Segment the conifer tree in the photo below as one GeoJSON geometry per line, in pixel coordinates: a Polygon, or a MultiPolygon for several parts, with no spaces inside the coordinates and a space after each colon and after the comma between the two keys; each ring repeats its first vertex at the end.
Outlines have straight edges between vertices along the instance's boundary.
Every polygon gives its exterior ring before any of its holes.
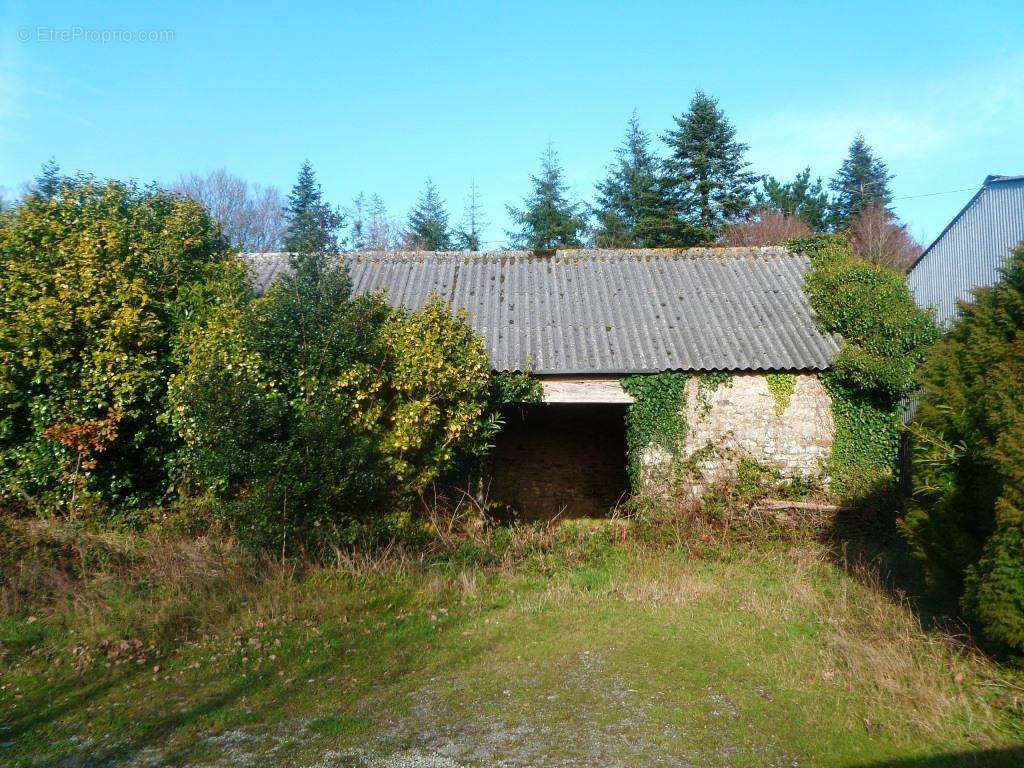
{"type": "Polygon", "coordinates": [[[586,222],[581,211],[582,206],[568,197],[562,169],[553,146],[549,144],[541,159],[541,174],[531,176],[532,192],[524,199],[522,209],[508,205],[509,215],[518,226],[518,230],[506,232],[514,247],[540,249],[580,246],[586,229],[586,222]]]}
{"type": "Polygon", "coordinates": [[[479,201],[478,189],[474,178],[471,184],[469,194],[466,199],[464,217],[462,223],[456,232],[454,239],[457,247],[464,250],[480,251],[482,242],[481,233],[486,224],[483,218],[481,205],[479,201]]]}
{"type": "Polygon", "coordinates": [[[368,233],[369,223],[367,219],[368,212],[365,193],[359,192],[354,199],[348,215],[351,221],[349,247],[354,251],[362,251],[368,248],[368,233]]]}
{"type": "Polygon", "coordinates": [[[452,236],[448,226],[448,214],[433,182],[428,178],[425,189],[409,216],[408,223],[408,238],[411,249],[435,251],[451,250],[452,246],[452,236]]]}
{"type": "Polygon", "coordinates": [[[287,220],[284,239],[284,250],[294,253],[332,253],[337,251],[339,246],[339,234],[344,224],[344,216],[323,199],[321,187],[309,162],[305,161],[301,167],[296,183],[289,195],[285,211],[287,220]]]}
{"type": "Polygon", "coordinates": [[[755,206],[762,208],[798,216],[813,232],[824,232],[828,226],[830,203],[829,196],[820,177],[811,182],[811,169],[807,167],[798,173],[792,182],[781,182],[769,175],[762,177],[762,188],[755,193],[755,206]]]}
{"type": "Polygon", "coordinates": [[[683,222],[689,225],[700,242],[713,242],[725,225],[740,218],[749,211],[755,176],[747,170],[749,164],[743,159],[748,146],[736,140],[736,131],[713,98],[697,90],[686,113],[674,118],[676,126],[663,137],[670,150],[670,156],[665,162],[665,180],[683,222]]]}
{"type": "Polygon", "coordinates": [[[901,526],[931,580],[946,594],[959,595],[963,610],[993,647],[1024,654],[1024,249],[1023,245],[1013,252],[996,285],[975,290],[973,302],[961,305],[958,318],[926,358],[920,374],[924,387],[920,408],[912,424],[914,497],[901,526]]]}
{"type": "Polygon", "coordinates": [[[670,243],[675,226],[673,209],[660,176],[660,161],[651,150],[649,136],[642,130],[635,111],[628,122],[626,137],[621,146],[616,149],[616,159],[608,168],[606,178],[598,184],[595,211],[597,222],[595,241],[599,247],[652,247],[670,243]]]}
{"type": "Polygon", "coordinates": [[[888,171],[886,164],[876,156],[866,142],[862,134],[858,133],[851,144],[847,156],[838,172],[829,185],[835,194],[831,214],[832,226],[838,230],[846,230],[858,214],[872,205],[888,206],[891,201],[889,182],[893,177],[888,171]]]}
{"type": "Polygon", "coordinates": [[[53,157],[44,163],[39,174],[36,178],[32,188],[33,193],[45,199],[51,199],[59,193],[65,178],[62,173],[59,165],[53,157]]]}

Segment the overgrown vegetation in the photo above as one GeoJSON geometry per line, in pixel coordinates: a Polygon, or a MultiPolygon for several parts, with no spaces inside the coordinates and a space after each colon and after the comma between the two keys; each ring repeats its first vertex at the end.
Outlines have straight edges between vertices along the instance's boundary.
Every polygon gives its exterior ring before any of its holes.
{"type": "Polygon", "coordinates": [[[283,550],[297,546],[318,547],[352,543],[368,532],[395,534],[407,518],[410,496],[454,467],[459,458],[483,452],[491,435],[486,414],[490,369],[483,345],[464,321],[438,302],[414,314],[389,309],[379,297],[352,299],[349,276],[316,253],[293,256],[292,270],[263,297],[241,306],[227,307],[191,339],[186,366],[170,387],[174,422],[186,441],[185,464],[204,493],[210,494],[236,534],[251,544],[283,550]]]}
{"type": "Polygon", "coordinates": [[[661,539],[620,523],[482,529],[469,516],[430,547],[345,555],[332,562],[282,561],[210,538],[182,539],[156,533],[127,537],[49,523],[19,524],[4,535],[0,631],[0,714],[3,763],[13,766],[88,762],[166,765],[404,765],[438,756],[462,763],[595,764],[612,760],[631,765],[875,764],[914,758],[944,764],[1018,765],[1022,695],[1020,681],[942,633],[925,632],[907,605],[891,601],[872,572],[837,566],[827,551],[806,537],[769,545],[694,540],[682,548],[660,546],[661,539]]]}
{"type": "Polygon", "coordinates": [[[843,346],[831,369],[821,377],[832,398],[836,432],[828,467],[833,493],[841,499],[886,498],[894,485],[899,437],[896,409],[900,399],[917,388],[917,368],[939,333],[931,315],[917,307],[901,274],[856,258],[844,237],[821,236],[788,243],[791,250],[806,253],[813,264],[805,279],[805,292],[823,330],[843,336],[843,346]]]}
{"type": "Polygon", "coordinates": [[[166,498],[178,440],[171,426],[160,417],[167,412],[167,379],[179,368],[173,340],[220,298],[214,286],[238,270],[229,260],[216,226],[198,204],[158,190],[83,177],[55,178],[0,219],[0,272],[3,276],[0,303],[0,505],[14,511],[44,515],[56,513],[96,519],[135,519],[166,498]]]}
{"type": "Polygon", "coordinates": [[[686,386],[691,374],[667,372],[658,374],[624,377],[621,382],[623,389],[635,399],[627,411],[627,467],[633,488],[638,490],[643,484],[644,457],[646,451],[660,451],[672,457],[680,457],[688,429],[685,418],[686,398],[686,386]]]}
{"type": "Polygon", "coordinates": [[[697,400],[703,417],[709,414],[712,408],[711,395],[720,387],[732,387],[733,377],[730,372],[715,371],[700,373],[697,380],[697,400]]]}
{"type": "Polygon", "coordinates": [[[960,316],[927,359],[922,376],[924,391],[912,429],[915,497],[903,526],[934,583],[961,597],[962,608],[989,642],[1024,654],[1024,248],[1020,247],[1010,261],[999,284],[978,291],[975,303],[962,307],[960,316]]]}
{"type": "Polygon", "coordinates": [[[776,415],[782,415],[787,410],[796,386],[796,378],[795,374],[787,373],[770,373],[766,375],[766,384],[774,402],[774,408],[776,415]]]}
{"type": "Polygon", "coordinates": [[[719,388],[732,386],[732,373],[715,371],[698,374],[666,372],[660,374],[631,376],[622,379],[622,386],[634,399],[627,412],[627,467],[634,493],[644,496],[654,487],[658,488],[656,495],[672,494],[692,479],[696,467],[707,455],[721,450],[720,446],[708,445],[684,457],[684,443],[691,426],[687,420],[687,385],[692,381],[694,385],[698,419],[706,417],[712,409],[711,395],[719,388]],[[648,469],[653,469],[657,477],[650,476],[648,469]]]}
{"type": "Polygon", "coordinates": [[[263,296],[255,298],[243,266],[230,257],[215,225],[196,203],[161,191],[87,178],[63,179],[54,165],[24,202],[0,220],[0,255],[5,278],[0,324],[0,507],[20,515],[71,517],[95,524],[131,524],[138,529],[170,514],[188,530],[201,531],[218,522],[247,544],[284,554],[301,549],[325,549],[400,533],[409,521],[415,495],[456,468],[480,459],[500,423],[499,407],[511,397],[532,397],[539,384],[524,375],[492,379],[483,344],[462,319],[437,302],[413,313],[390,309],[380,297],[353,298],[349,278],[328,253],[337,246],[341,216],[324,202],[310,166],[305,163],[289,200],[285,240],[295,252],[290,271],[263,296]]]}
{"type": "Polygon", "coordinates": [[[543,401],[543,390],[540,380],[526,372],[493,372],[491,378],[491,391],[490,400],[494,406],[493,410],[497,410],[498,406],[514,403],[527,404],[535,404],[543,401]]]}

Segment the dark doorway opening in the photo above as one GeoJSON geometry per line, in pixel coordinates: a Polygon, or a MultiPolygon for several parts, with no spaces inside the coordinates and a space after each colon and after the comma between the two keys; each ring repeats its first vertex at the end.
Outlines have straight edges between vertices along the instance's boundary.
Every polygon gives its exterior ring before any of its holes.
{"type": "Polygon", "coordinates": [[[628,496],[629,483],[626,468],[626,404],[597,404],[557,403],[507,407],[504,413],[505,425],[496,439],[491,461],[489,496],[492,502],[515,511],[521,519],[531,520],[573,517],[603,517],[628,496]]]}

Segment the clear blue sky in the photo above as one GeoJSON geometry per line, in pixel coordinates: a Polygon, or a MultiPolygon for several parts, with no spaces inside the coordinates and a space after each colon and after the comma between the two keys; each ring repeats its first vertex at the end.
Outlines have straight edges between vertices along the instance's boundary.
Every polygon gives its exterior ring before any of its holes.
{"type": "Polygon", "coordinates": [[[3,0],[0,39],[0,184],[15,192],[53,155],[66,171],[83,170],[101,176],[170,182],[181,173],[225,167],[244,178],[288,189],[303,158],[312,160],[330,200],[346,205],[357,192],[379,193],[393,212],[403,216],[431,175],[458,220],[471,178],[476,177],[491,224],[485,238],[494,246],[504,243],[505,204],[522,198],[546,141],[556,144],[575,194],[589,199],[634,107],[648,131],[662,133],[699,87],[716,97],[748,145],[754,170],[789,177],[806,164],[826,178],[835,171],[854,133],[861,130],[896,175],[894,191],[898,198],[958,190],[963,192],[896,200],[897,211],[923,241],[933,238],[989,173],[1024,174],[1024,2],[964,2],[653,3],[539,2],[500,3],[165,3],[117,2],[77,3],[3,0]],[[171,40],[104,41],[96,37],[107,31],[170,32],[171,40]],[[61,41],[58,36],[77,28],[93,39],[61,41]]]}

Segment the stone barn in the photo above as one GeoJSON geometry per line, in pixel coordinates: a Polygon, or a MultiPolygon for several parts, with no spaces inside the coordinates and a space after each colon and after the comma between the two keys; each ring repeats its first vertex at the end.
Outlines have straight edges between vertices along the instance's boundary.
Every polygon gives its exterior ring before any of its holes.
{"type": "MultiPolygon", "coordinates": [[[[494,371],[525,372],[540,379],[543,402],[509,405],[504,429],[497,440],[487,483],[490,498],[531,517],[604,515],[631,492],[627,466],[634,465],[633,485],[663,482],[666,468],[685,460],[698,469],[690,490],[698,496],[704,483],[728,472],[741,457],[748,457],[790,476],[821,475],[833,440],[830,397],[818,377],[838,352],[838,340],[819,330],[803,292],[803,278],[810,265],[806,256],[778,247],[665,250],[576,250],[480,252],[373,252],[344,255],[356,292],[383,291],[391,304],[417,310],[434,294],[466,313],[468,321],[484,339],[494,371]],[[683,385],[678,400],[679,430],[672,445],[652,443],[638,447],[630,462],[627,428],[639,378],[672,372],[683,385]]],[[[287,254],[248,254],[258,289],[264,290],[288,264],[287,254]]]]}

